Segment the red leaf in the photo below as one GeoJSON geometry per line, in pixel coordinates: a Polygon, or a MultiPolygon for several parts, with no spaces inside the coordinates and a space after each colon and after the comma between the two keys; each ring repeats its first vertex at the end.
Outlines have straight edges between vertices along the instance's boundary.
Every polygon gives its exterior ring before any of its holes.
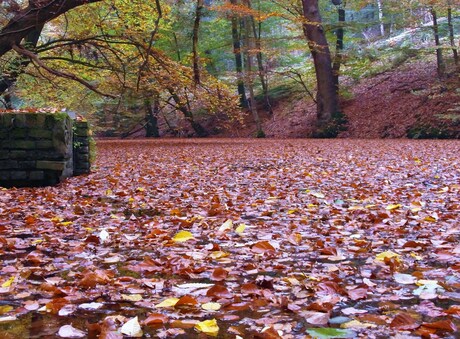
{"type": "Polygon", "coordinates": [[[275,248],[267,241],[260,241],[252,246],[251,251],[254,253],[261,254],[272,251],[275,251],[275,248]]]}
{"type": "Polygon", "coordinates": [[[221,281],[226,279],[228,275],[228,271],[220,267],[217,267],[213,272],[211,276],[211,279],[215,281],[221,281]]]}
{"type": "Polygon", "coordinates": [[[228,299],[233,297],[233,293],[229,292],[227,288],[221,285],[215,285],[209,289],[206,294],[209,297],[226,298],[228,299]]]}

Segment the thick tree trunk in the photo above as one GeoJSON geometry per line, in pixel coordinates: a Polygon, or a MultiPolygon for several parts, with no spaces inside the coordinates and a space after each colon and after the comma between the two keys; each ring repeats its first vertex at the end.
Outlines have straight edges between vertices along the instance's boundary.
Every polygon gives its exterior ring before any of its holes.
{"type": "Polygon", "coordinates": [[[179,109],[184,115],[187,121],[188,121],[198,137],[205,137],[209,135],[208,131],[198,122],[195,121],[194,118],[192,111],[188,109],[187,105],[186,105],[181,101],[179,97],[172,88],[167,88],[168,92],[171,94],[171,98],[173,99],[176,104],[177,109],[179,109]]]}
{"type": "Polygon", "coordinates": [[[439,31],[439,27],[437,21],[437,13],[435,9],[431,7],[431,12],[433,20],[433,29],[435,41],[436,50],[437,64],[437,69],[438,75],[439,77],[443,77],[445,73],[445,66],[443,58],[440,40],[439,31]]]}
{"type": "MultiPolygon", "coordinates": [[[[232,16],[231,21],[232,29],[232,33],[233,51],[235,58],[235,66],[237,78],[237,86],[238,92],[240,99],[240,103],[241,107],[248,108],[248,101],[246,95],[245,87],[243,77],[243,60],[241,50],[241,43],[239,29],[239,20],[237,16],[232,16]]],[[[235,5],[237,4],[237,0],[230,0],[231,4],[235,5]]]]}
{"type": "Polygon", "coordinates": [[[337,95],[339,94],[339,81],[340,69],[342,61],[342,54],[344,46],[343,40],[344,38],[344,31],[343,24],[345,21],[345,10],[342,8],[338,8],[338,22],[339,26],[336,31],[336,47],[334,59],[333,63],[333,67],[334,83],[337,95]]]}
{"type": "Polygon", "coordinates": [[[335,85],[330,52],[324,31],[321,24],[321,18],[318,6],[318,0],[302,0],[303,8],[303,14],[306,21],[303,25],[303,29],[313,58],[315,69],[317,84],[317,114],[318,122],[320,126],[327,124],[331,119],[340,113],[339,103],[335,85]]]}
{"type": "Polygon", "coordinates": [[[199,31],[201,16],[203,8],[203,0],[197,0],[196,8],[196,12],[194,24],[193,29],[192,47],[193,51],[193,64],[194,78],[195,84],[200,84],[200,77],[199,60],[198,49],[199,31]]]}
{"type": "Polygon", "coordinates": [[[146,136],[147,138],[152,137],[157,138],[161,135],[159,135],[158,123],[159,105],[159,101],[158,96],[155,96],[152,108],[152,103],[150,99],[146,98],[144,102],[146,113],[146,123],[145,127],[146,131],[146,136]]]}
{"type": "Polygon", "coordinates": [[[14,45],[19,45],[24,38],[47,22],[76,7],[90,3],[99,2],[100,0],[50,0],[46,1],[40,1],[39,6],[29,1],[29,6],[17,13],[0,31],[0,56],[2,56],[13,48],[14,45]]]}
{"type": "Polygon", "coordinates": [[[455,63],[458,67],[459,64],[459,60],[458,53],[455,43],[454,38],[454,31],[452,21],[452,8],[450,7],[448,7],[448,18],[449,36],[450,44],[452,48],[453,55],[455,63]]]}

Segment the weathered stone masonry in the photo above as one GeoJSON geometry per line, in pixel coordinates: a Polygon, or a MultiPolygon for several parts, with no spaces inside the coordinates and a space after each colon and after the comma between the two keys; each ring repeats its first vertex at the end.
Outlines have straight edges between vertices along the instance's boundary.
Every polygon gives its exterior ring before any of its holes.
{"type": "Polygon", "coordinates": [[[12,113],[0,113],[0,186],[7,187],[15,187],[54,185],[64,178],[89,172],[90,168],[89,153],[89,141],[90,135],[87,122],[72,120],[66,113],[43,113],[16,112],[12,113]]]}

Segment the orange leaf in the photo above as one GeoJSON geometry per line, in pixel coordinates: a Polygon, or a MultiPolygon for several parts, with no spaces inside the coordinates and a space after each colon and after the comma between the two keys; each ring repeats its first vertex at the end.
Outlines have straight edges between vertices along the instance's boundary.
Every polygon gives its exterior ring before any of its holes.
{"type": "Polygon", "coordinates": [[[152,313],[148,315],[147,319],[145,319],[144,324],[148,326],[162,324],[166,323],[170,320],[169,319],[166,315],[159,313],[152,313]]]}
{"type": "Polygon", "coordinates": [[[211,280],[217,281],[221,281],[226,279],[228,275],[228,271],[220,267],[217,267],[213,272],[211,278],[211,280]]]}
{"type": "Polygon", "coordinates": [[[449,320],[441,320],[439,321],[438,321],[430,323],[423,323],[423,326],[429,328],[433,328],[433,329],[445,331],[450,332],[456,332],[457,330],[457,328],[453,322],[449,320]]]}
{"type": "Polygon", "coordinates": [[[198,304],[197,300],[193,297],[188,295],[185,295],[179,299],[175,305],[176,307],[179,306],[191,306],[196,305],[198,304]]]}
{"type": "Polygon", "coordinates": [[[392,321],[390,324],[390,327],[400,330],[410,330],[418,328],[419,326],[413,317],[406,313],[399,313],[392,321]]]}
{"type": "Polygon", "coordinates": [[[225,287],[221,285],[215,285],[209,289],[206,294],[206,296],[210,297],[225,298],[232,298],[233,296],[233,294],[225,287]]]}
{"type": "Polygon", "coordinates": [[[260,293],[259,289],[256,284],[251,283],[241,284],[241,293],[247,295],[255,294],[259,294],[260,293]]]}
{"type": "Polygon", "coordinates": [[[251,250],[253,253],[262,254],[271,251],[275,251],[275,248],[267,241],[260,241],[252,246],[251,250]]]}

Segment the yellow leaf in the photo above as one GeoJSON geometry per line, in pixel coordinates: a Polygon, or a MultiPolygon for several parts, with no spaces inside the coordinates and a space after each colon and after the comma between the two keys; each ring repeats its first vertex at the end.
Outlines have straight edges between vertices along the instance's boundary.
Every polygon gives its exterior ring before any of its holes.
{"type": "Polygon", "coordinates": [[[107,195],[105,196],[109,196],[113,195],[113,191],[111,189],[107,189],[105,193],[107,195]]]}
{"type": "Polygon", "coordinates": [[[290,215],[295,213],[298,212],[298,209],[291,209],[289,210],[288,210],[287,214],[290,215]]]}
{"type": "Polygon", "coordinates": [[[423,258],[422,256],[418,255],[414,252],[411,252],[410,255],[416,260],[422,260],[423,258]]]}
{"type": "Polygon", "coordinates": [[[221,304],[220,304],[216,302],[210,302],[206,303],[201,305],[201,306],[204,310],[211,311],[217,311],[221,308],[221,304]]]}
{"type": "Polygon", "coordinates": [[[2,305],[4,306],[0,306],[0,315],[2,315],[9,312],[9,311],[13,310],[13,307],[9,305],[2,305]]]}
{"type": "Polygon", "coordinates": [[[10,287],[11,286],[15,279],[14,275],[13,277],[10,278],[5,282],[1,285],[1,287],[6,288],[10,287]]]}
{"type": "Polygon", "coordinates": [[[403,206],[400,204],[391,204],[387,206],[386,205],[386,210],[395,210],[400,208],[401,207],[403,206]]]}
{"type": "Polygon", "coordinates": [[[431,222],[436,222],[437,219],[435,217],[431,216],[428,216],[424,218],[424,221],[431,222]]]}
{"type": "Polygon", "coordinates": [[[137,316],[127,321],[121,328],[121,333],[127,336],[132,337],[141,337],[143,336],[143,332],[140,325],[138,321],[138,317],[137,316]]]}
{"type": "Polygon", "coordinates": [[[72,221],[68,221],[66,222],[61,222],[60,225],[65,226],[71,225],[73,222],[72,221]]]}
{"type": "Polygon", "coordinates": [[[233,229],[233,221],[231,219],[227,219],[220,227],[219,226],[218,233],[224,233],[225,231],[233,229]]]}
{"type": "Polygon", "coordinates": [[[235,230],[236,233],[241,235],[245,230],[246,229],[246,225],[244,224],[240,224],[235,230]]]}
{"type": "Polygon", "coordinates": [[[391,251],[386,251],[376,255],[375,259],[379,261],[385,261],[385,258],[393,258],[395,257],[399,259],[400,257],[400,255],[391,251]]]}
{"type": "Polygon", "coordinates": [[[370,328],[377,327],[377,325],[376,324],[361,322],[357,320],[353,320],[342,324],[341,325],[340,327],[345,329],[354,328],[370,328]]]}
{"type": "Polygon", "coordinates": [[[41,239],[37,239],[33,241],[32,244],[38,244],[43,242],[45,240],[41,239]]]}
{"type": "Polygon", "coordinates": [[[141,187],[139,187],[135,190],[138,192],[142,192],[145,191],[145,188],[141,187]]]}
{"type": "Polygon", "coordinates": [[[179,300],[179,298],[170,298],[166,299],[160,303],[154,306],[157,308],[170,307],[171,307],[175,306],[179,300]]]}
{"type": "Polygon", "coordinates": [[[212,320],[207,320],[200,322],[195,325],[195,329],[208,335],[213,336],[217,336],[219,329],[216,319],[210,319],[212,320]]]}
{"type": "Polygon", "coordinates": [[[142,300],[142,295],[138,294],[132,294],[128,295],[126,294],[121,294],[121,296],[123,300],[136,302],[142,300]]]}
{"type": "Polygon", "coordinates": [[[218,259],[226,257],[230,256],[229,255],[229,253],[222,251],[216,251],[212,252],[209,256],[213,259],[218,259]]]}
{"type": "Polygon", "coordinates": [[[194,238],[193,234],[191,232],[187,231],[180,231],[173,237],[173,241],[178,242],[184,242],[194,238]]]}

